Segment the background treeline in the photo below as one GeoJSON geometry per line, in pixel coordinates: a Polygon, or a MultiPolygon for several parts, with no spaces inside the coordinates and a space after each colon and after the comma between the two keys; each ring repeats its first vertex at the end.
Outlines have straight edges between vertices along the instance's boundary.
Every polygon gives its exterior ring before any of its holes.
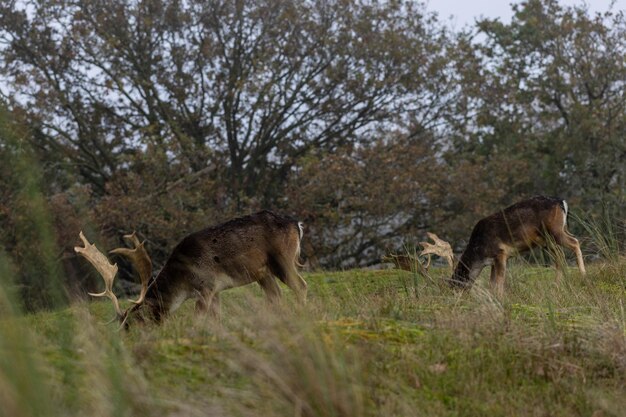
{"type": "Polygon", "coordinates": [[[20,289],[31,308],[47,304],[45,295],[55,274],[76,290],[92,286],[71,250],[79,230],[84,228],[105,247],[119,244],[121,234],[136,230],[147,239],[155,263],[160,266],[173,246],[186,233],[264,207],[298,216],[307,226],[303,257],[313,266],[333,268],[374,263],[384,253],[414,242],[430,229],[461,248],[475,220],[523,197],[540,193],[565,197],[577,213],[587,218],[616,219],[611,231],[622,241],[626,187],[626,18],[621,10],[592,15],[583,7],[566,7],[553,0],[528,0],[515,5],[511,23],[487,20],[454,31],[420,3],[410,1],[294,0],[197,1],[193,0],[19,0],[0,4],[0,88],[3,110],[0,120],[0,239],[20,278],[20,289]]]}

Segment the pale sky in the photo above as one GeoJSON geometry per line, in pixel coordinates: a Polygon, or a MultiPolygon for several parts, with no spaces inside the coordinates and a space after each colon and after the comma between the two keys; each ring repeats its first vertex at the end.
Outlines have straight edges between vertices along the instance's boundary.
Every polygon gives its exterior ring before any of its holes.
{"type": "MultiPolygon", "coordinates": [[[[452,16],[451,22],[454,28],[459,29],[468,24],[473,24],[476,18],[481,17],[495,18],[498,17],[504,22],[509,22],[512,14],[510,4],[517,3],[521,1],[501,0],[427,0],[427,10],[437,12],[442,21],[447,21],[452,16]]],[[[559,0],[560,5],[573,5],[588,4],[590,12],[602,12],[607,11],[612,0],[559,0]]],[[[612,11],[626,10],[626,0],[616,0],[612,11]]]]}

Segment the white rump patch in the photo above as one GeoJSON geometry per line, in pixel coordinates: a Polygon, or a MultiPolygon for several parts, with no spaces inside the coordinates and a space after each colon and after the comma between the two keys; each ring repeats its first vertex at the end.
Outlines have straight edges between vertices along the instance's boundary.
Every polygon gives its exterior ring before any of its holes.
{"type": "Polygon", "coordinates": [[[566,201],[564,200],[562,200],[563,208],[565,213],[564,218],[564,225],[565,227],[567,223],[568,211],[568,205],[566,201]]]}
{"type": "Polygon", "coordinates": [[[297,223],[299,231],[299,236],[300,240],[302,239],[304,232],[304,226],[302,222],[299,222],[297,223]]]}

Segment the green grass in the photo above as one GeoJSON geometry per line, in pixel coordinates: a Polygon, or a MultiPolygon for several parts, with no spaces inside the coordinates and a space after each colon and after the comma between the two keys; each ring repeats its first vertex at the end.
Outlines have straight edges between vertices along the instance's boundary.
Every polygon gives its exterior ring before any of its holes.
{"type": "Polygon", "coordinates": [[[309,288],[309,304],[298,307],[291,293],[284,288],[284,301],[279,308],[268,308],[257,286],[250,286],[223,292],[221,324],[195,315],[190,301],[162,325],[136,325],[127,332],[118,332],[114,325],[103,325],[114,314],[109,302],[78,303],[66,310],[17,317],[6,314],[0,321],[0,409],[4,415],[87,415],[380,416],[620,416],[626,409],[626,262],[617,260],[608,265],[592,264],[585,279],[572,269],[562,282],[555,283],[553,270],[520,264],[510,266],[505,297],[498,301],[488,289],[486,271],[471,292],[456,293],[440,283],[447,270],[435,270],[432,281],[401,271],[365,271],[324,272],[305,275],[309,288]]]}

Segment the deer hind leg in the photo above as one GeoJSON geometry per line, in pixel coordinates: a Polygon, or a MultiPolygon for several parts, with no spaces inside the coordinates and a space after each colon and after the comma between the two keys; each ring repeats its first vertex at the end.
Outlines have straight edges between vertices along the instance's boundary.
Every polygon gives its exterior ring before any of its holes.
{"type": "Polygon", "coordinates": [[[208,289],[203,289],[197,292],[197,299],[195,307],[196,313],[207,314],[214,318],[219,319],[220,315],[220,306],[219,293],[216,291],[208,289]]]}
{"type": "Polygon", "coordinates": [[[553,234],[556,243],[561,246],[571,249],[575,254],[578,268],[582,275],[586,275],[586,271],[582,254],[579,241],[572,235],[563,227],[563,228],[554,233],[553,234]]]}
{"type": "Polygon", "coordinates": [[[506,266],[507,258],[505,254],[500,254],[494,258],[494,262],[491,268],[490,282],[492,288],[498,297],[502,297],[504,294],[504,285],[506,270],[506,266]]]}
{"type": "Polygon", "coordinates": [[[586,270],[579,241],[576,238],[565,231],[567,237],[567,241],[566,246],[573,250],[576,255],[577,264],[581,274],[584,275],[586,274],[586,270]]]}
{"type": "Polygon", "coordinates": [[[280,301],[281,297],[281,291],[279,286],[274,276],[270,274],[265,274],[258,282],[263,290],[267,299],[270,304],[276,304],[280,301]]]}
{"type": "Polygon", "coordinates": [[[270,268],[273,274],[274,274],[294,292],[300,303],[304,304],[306,303],[307,289],[307,283],[298,273],[294,260],[288,260],[283,257],[272,257],[270,260],[270,268]]]}

